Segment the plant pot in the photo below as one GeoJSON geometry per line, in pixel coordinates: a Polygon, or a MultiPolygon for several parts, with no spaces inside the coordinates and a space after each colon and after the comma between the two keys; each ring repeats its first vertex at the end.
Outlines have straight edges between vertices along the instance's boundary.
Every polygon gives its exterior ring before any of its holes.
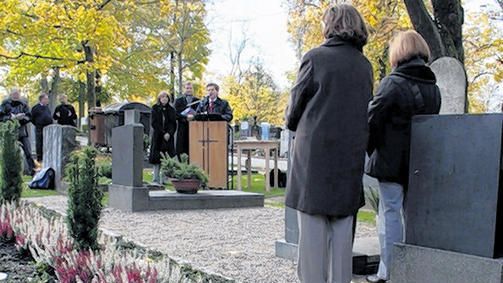
{"type": "Polygon", "coordinates": [[[171,182],[178,193],[195,194],[198,190],[200,186],[200,181],[196,179],[187,179],[183,180],[175,179],[170,179],[171,182]]]}

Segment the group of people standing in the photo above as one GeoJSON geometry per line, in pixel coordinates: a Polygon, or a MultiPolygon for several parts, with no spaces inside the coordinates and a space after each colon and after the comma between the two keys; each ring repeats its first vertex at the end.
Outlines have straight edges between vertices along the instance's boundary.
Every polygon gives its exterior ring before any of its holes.
{"type": "Polygon", "coordinates": [[[438,114],[441,101],[434,74],[426,64],[430,59],[430,50],[424,39],[413,30],[399,32],[390,43],[389,52],[390,61],[393,71],[381,81],[374,96],[372,65],[362,52],[368,36],[366,26],[359,12],[349,4],[338,4],[326,10],[322,19],[325,42],[320,46],[309,51],[303,57],[295,85],[291,91],[290,101],[286,111],[286,123],[289,130],[296,132],[292,153],[292,165],[287,184],[286,205],[298,211],[299,234],[298,275],[303,283],[350,283],[352,275],[352,253],[355,220],[358,210],[365,204],[362,180],[364,172],[378,179],[380,196],[378,229],[381,257],[378,273],[367,277],[368,282],[386,282],[390,277],[391,252],[393,243],[403,241],[404,222],[403,205],[408,181],[411,117],[418,114],[438,114]],[[365,166],[366,152],[370,158],[365,166]]]}
{"type": "Polygon", "coordinates": [[[36,137],[35,141],[36,147],[37,161],[42,163],[43,157],[43,128],[51,124],[55,121],[61,125],[65,125],[76,126],[77,115],[73,106],[67,103],[67,98],[65,94],[60,94],[59,99],[61,104],[54,109],[54,114],[49,107],[49,98],[47,94],[42,94],[39,96],[38,103],[33,106],[31,110],[28,105],[21,97],[19,89],[13,87],[9,93],[9,97],[0,104],[0,122],[11,120],[18,120],[20,125],[18,136],[20,142],[26,159],[27,171],[32,177],[35,173],[35,163],[31,155],[31,149],[27,124],[31,122],[35,127],[35,133],[36,137]]]}
{"type": "Polygon", "coordinates": [[[172,107],[169,93],[165,91],[161,91],[157,98],[157,103],[152,107],[151,122],[153,130],[152,134],[149,161],[153,165],[154,171],[154,175],[153,182],[161,183],[160,174],[161,152],[171,157],[178,155],[189,153],[189,121],[195,120],[195,115],[200,114],[209,114],[219,116],[219,120],[230,122],[233,117],[232,110],[227,101],[218,97],[219,90],[219,86],[214,83],[207,84],[206,89],[207,95],[201,100],[194,96],[194,90],[192,82],[186,82],[183,86],[183,95],[177,98],[172,107]],[[175,132],[176,134],[176,147],[175,144],[175,132]]]}

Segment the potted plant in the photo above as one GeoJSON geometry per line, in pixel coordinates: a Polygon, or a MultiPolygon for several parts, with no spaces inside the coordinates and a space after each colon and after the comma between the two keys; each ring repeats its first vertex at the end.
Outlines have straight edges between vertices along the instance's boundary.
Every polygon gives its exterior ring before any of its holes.
{"type": "Polygon", "coordinates": [[[203,170],[196,166],[192,164],[188,164],[188,157],[185,153],[180,156],[181,162],[175,157],[172,158],[168,156],[163,155],[161,162],[161,170],[163,177],[168,178],[173,185],[176,191],[180,193],[186,193],[195,194],[201,186],[205,186],[208,181],[208,178],[205,174],[203,170]]]}

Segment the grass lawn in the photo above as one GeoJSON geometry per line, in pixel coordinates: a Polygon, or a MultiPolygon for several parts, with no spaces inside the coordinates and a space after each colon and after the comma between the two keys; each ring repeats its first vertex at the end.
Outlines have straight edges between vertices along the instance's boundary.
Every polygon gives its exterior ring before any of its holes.
{"type": "MultiPolygon", "coordinates": [[[[251,183],[251,188],[247,188],[247,176],[245,175],[242,176],[242,187],[243,191],[257,193],[261,193],[265,195],[265,198],[280,197],[285,195],[285,188],[271,188],[270,192],[265,192],[265,176],[261,174],[252,174],[251,177],[252,182],[251,183]]],[[[234,186],[237,190],[237,176],[233,176],[234,186]]]]}
{"type": "Polygon", "coordinates": [[[32,177],[28,176],[23,176],[22,178],[24,183],[23,185],[23,189],[21,195],[22,198],[38,197],[59,195],[57,194],[59,193],[54,190],[36,190],[30,189],[27,184],[31,181],[32,177]]]}

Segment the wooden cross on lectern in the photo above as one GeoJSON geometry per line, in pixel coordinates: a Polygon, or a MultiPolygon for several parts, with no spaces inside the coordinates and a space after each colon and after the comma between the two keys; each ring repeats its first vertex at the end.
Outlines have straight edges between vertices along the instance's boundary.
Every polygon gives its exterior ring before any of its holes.
{"type": "Polygon", "coordinates": [[[210,174],[210,168],[209,164],[210,156],[210,144],[218,142],[218,140],[214,140],[210,139],[210,130],[209,128],[202,128],[202,135],[203,139],[205,136],[205,139],[198,140],[198,142],[202,144],[201,146],[202,150],[202,159],[203,157],[202,164],[203,162],[202,169],[205,171],[209,174],[210,174]],[[204,135],[204,130],[206,129],[206,135],[204,135]]]}

